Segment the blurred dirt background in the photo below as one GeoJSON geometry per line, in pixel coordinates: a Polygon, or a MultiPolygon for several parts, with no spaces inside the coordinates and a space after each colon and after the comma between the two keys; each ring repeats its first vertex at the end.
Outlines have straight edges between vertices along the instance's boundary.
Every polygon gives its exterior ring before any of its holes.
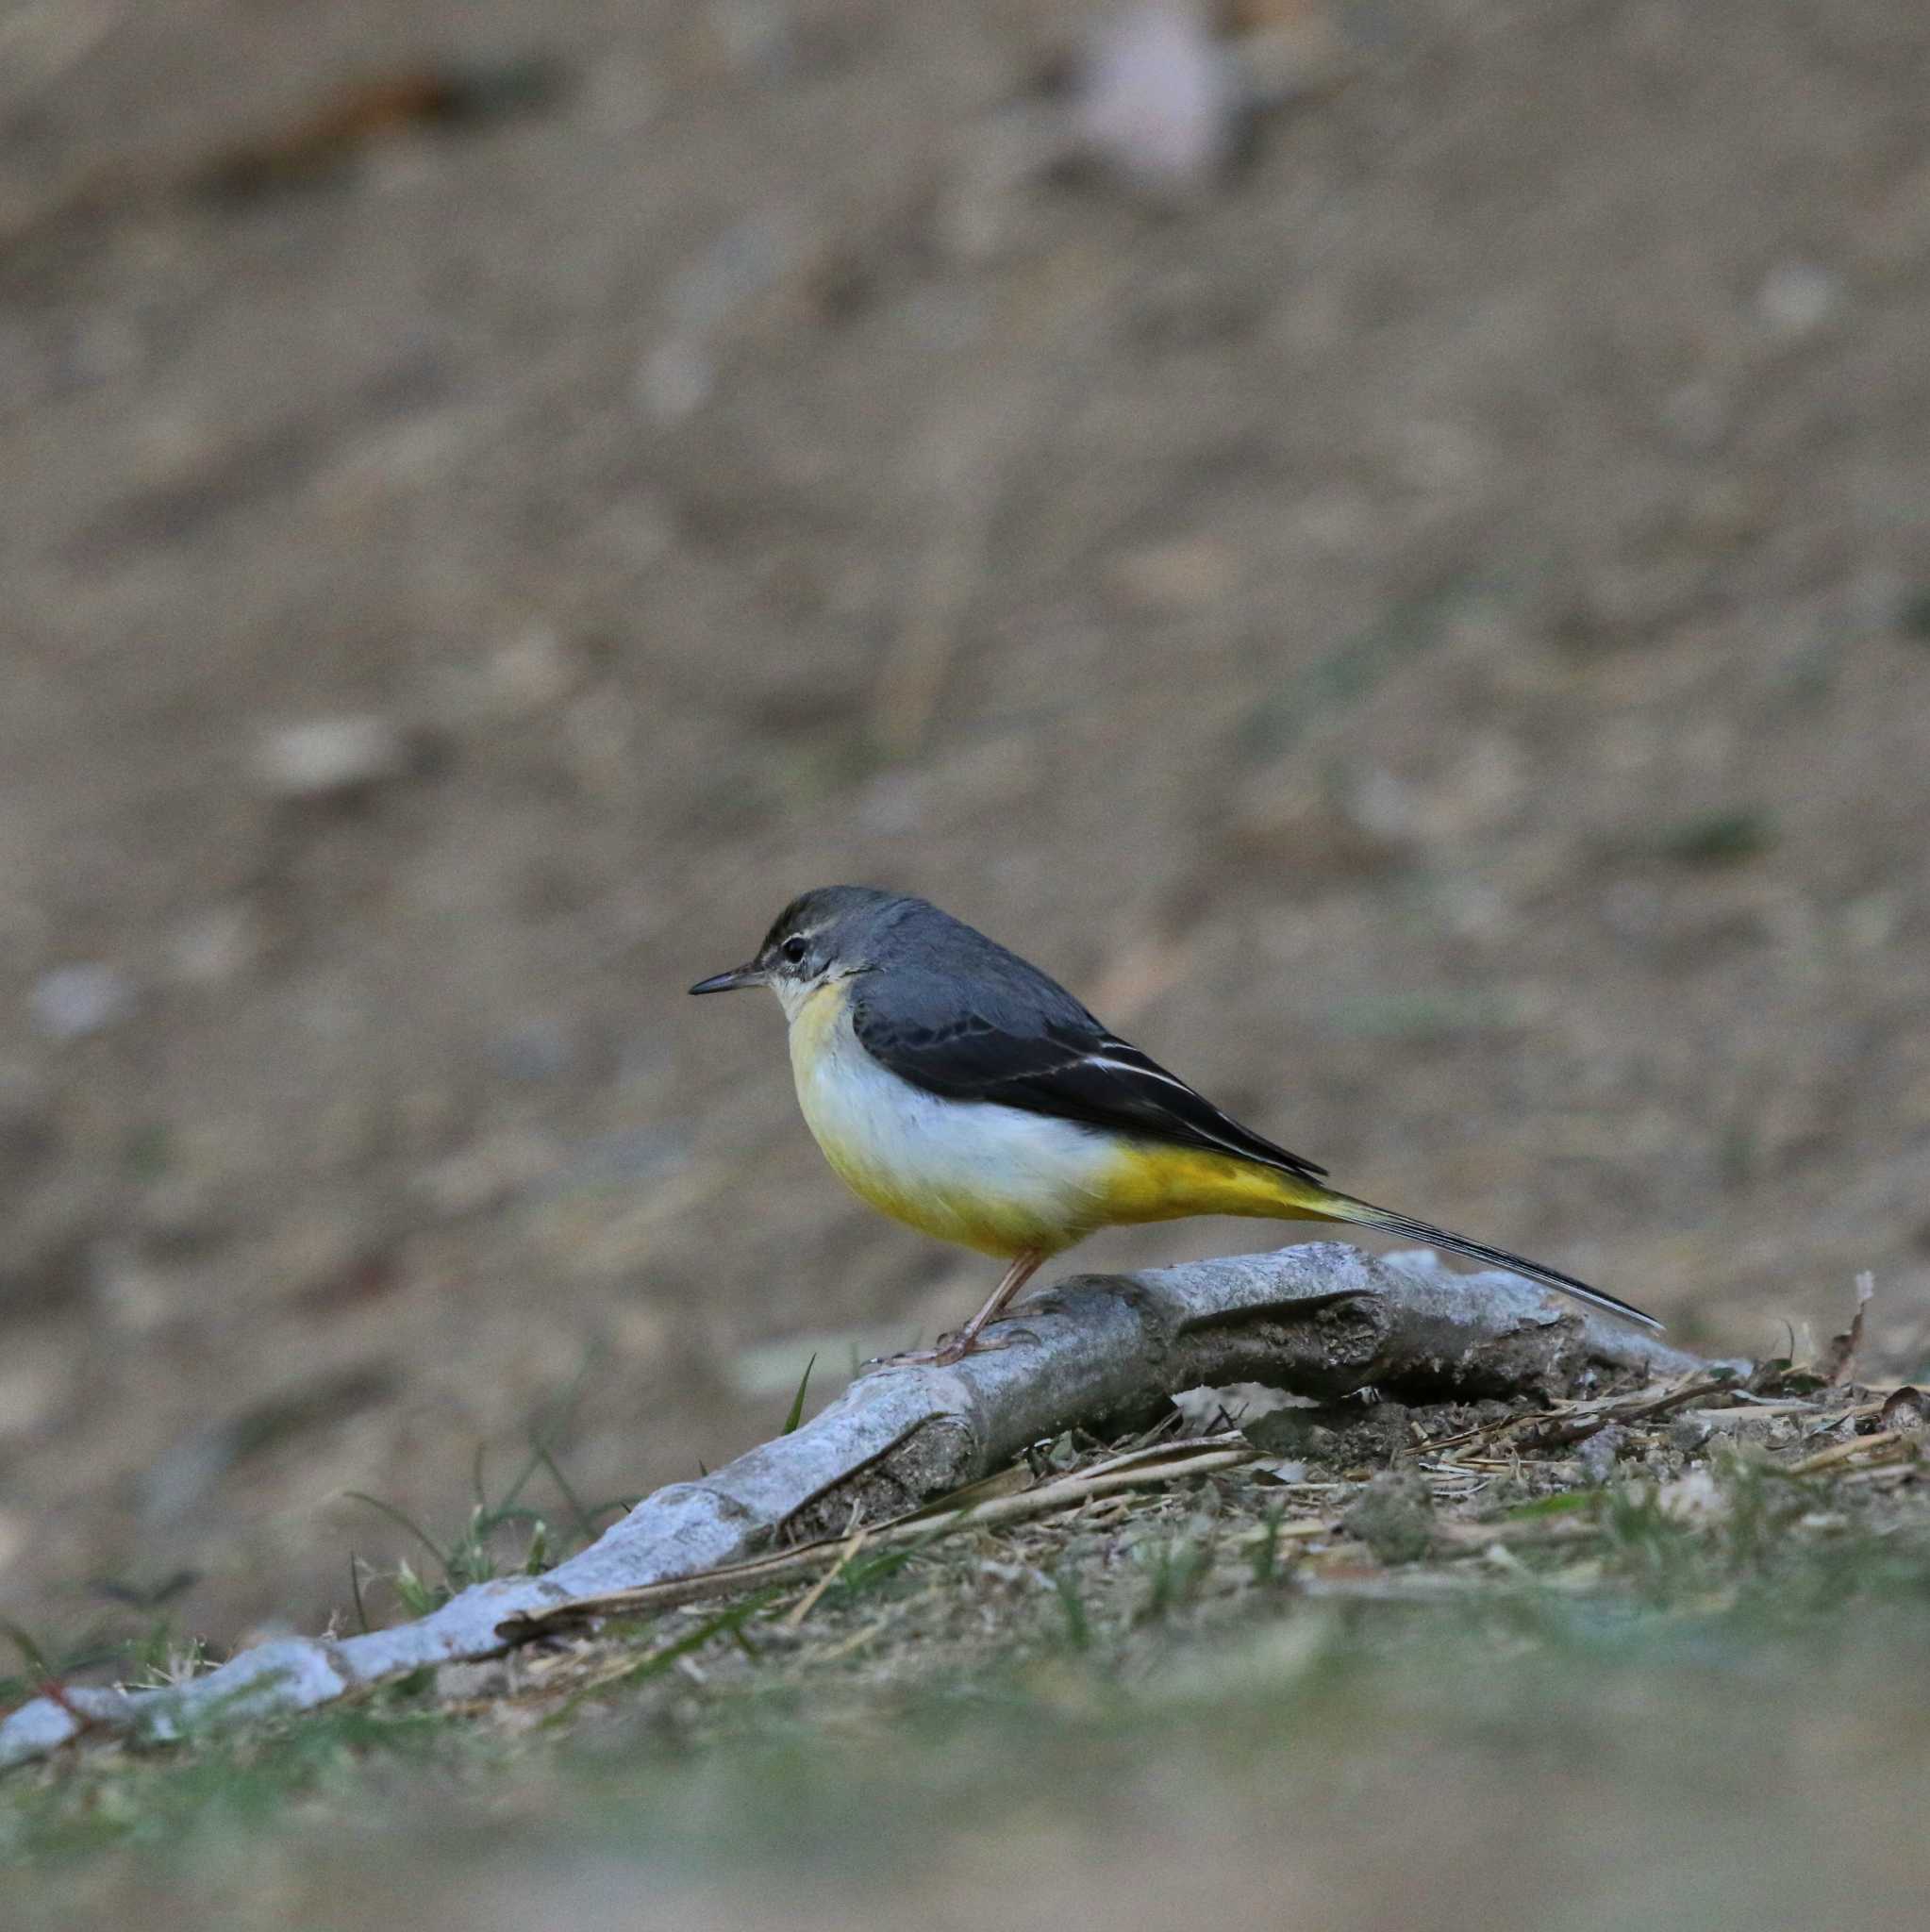
{"type": "MultiPolygon", "coordinates": [[[[585,1497],[638,1492],[770,1432],[812,1346],[832,1369],[966,1313],[986,1271],[876,1220],[840,1193],[798,1124],[770,1002],[685,1003],[690,979],[741,958],[792,891],[844,879],[917,889],[1020,947],[1221,1101],[1366,1194],[1570,1267],[1726,1346],[1780,1350],[1786,1323],[1837,1321],[1859,1269],[1904,1326],[1930,1291],[1930,17],[1906,0],[1247,1],[1217,31],[1065,5],[834,0],[10,0],[0,23],[0,1598],[18,1619],[67,1627],[179,1581],[172,1613],[220,1640],[275,1613],[312,1625],[345,1601],[348,1552],[401,1554],[402,1532],[341,1499],[366,1490],[445,1528],[542,1427],[585,1497]]],[[[1212,1223],[1095,1240],[1090,1267],[1264,1245],[1267,1227],[1212,1223]]]]}

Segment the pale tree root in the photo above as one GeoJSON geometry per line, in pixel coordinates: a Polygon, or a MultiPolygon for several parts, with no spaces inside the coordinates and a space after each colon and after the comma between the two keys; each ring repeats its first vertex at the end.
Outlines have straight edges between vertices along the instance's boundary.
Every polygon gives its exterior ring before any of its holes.
{"type": "Polygon", "coordinates": [[[1593,1376],[1675,1377],[1712,1366],[1603,1312],[1571,1304],[1506,1273],[1457,1275],[1428,1252],[1375,1259],[1347,1245],[1324,1242],[1126,1276],[1076,1276],[1026,1302],[998,1328],[1012,1344],[950,1364],[893,1366],[860,1376],[815,1419],[695,1482],[673,1484],[647,1497],[591,1546],[542,1575],[479,1583],[414,1623],[340,1640],[293,1638],[262,1643],[186,1685],[142,1690],[71,1687],[31,1701],[0,1723],[0,1770],[34,1757],[93,1729],[171,1741],[224,1719],[303,1710],[422,1666],[489,1657],[507,1647],[501,1626],[527,1627],[578,1601],[664,1582],[867,1523],[877,1524],[1003,1468],[1026,1447],[1074,1426],[1101,1435],[1145,1425],[1185,1389],[1253,1382],[1327,1400],[1369,1388],[1407,1400],[1556,1395],[1593,1376]]]}

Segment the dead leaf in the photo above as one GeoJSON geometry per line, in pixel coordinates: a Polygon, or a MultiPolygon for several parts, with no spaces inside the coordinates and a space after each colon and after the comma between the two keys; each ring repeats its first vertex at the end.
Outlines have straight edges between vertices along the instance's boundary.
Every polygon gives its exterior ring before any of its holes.
{"type": "Polygon", "coordinates": [[[1833,1338],[1822,1367],[1827,1383],[1831,1386],[1839,1386],[1853,1379],[1857,1355],[1863,1342],[1866,1309],[1874,1293],[1872,1273],[1864,1270],[1856,1277],[1856,1305],[1850,1329],[1833,1338]]]}

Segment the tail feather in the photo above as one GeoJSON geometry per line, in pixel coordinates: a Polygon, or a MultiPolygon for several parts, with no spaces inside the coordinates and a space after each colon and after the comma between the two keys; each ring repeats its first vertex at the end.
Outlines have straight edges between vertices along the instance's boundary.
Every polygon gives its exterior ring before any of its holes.
{"type": "Polygon", "coordinates": [[[1503,1249],[1490,1246],[1416,1219],[1339,1193],[1327,1193],[1321,1209],[1329,1217],[1401,1235],[1532,1279],[1581,1302],[1632,1321],[1659,1333],[1665,1324],[1653,1316],[1578,1279],[1503,1249]]]}

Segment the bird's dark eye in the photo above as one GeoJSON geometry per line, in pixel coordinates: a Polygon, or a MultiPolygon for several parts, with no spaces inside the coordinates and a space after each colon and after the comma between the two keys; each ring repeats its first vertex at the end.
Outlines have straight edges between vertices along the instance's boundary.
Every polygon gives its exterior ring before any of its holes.
{"type": "Polygon", "coordinates": [[[793,935],[783,942],[780,950],[787,960],[794,964],[801,963],[806,957],[807,950],[807,942],[802,935],[793,935]]]}

